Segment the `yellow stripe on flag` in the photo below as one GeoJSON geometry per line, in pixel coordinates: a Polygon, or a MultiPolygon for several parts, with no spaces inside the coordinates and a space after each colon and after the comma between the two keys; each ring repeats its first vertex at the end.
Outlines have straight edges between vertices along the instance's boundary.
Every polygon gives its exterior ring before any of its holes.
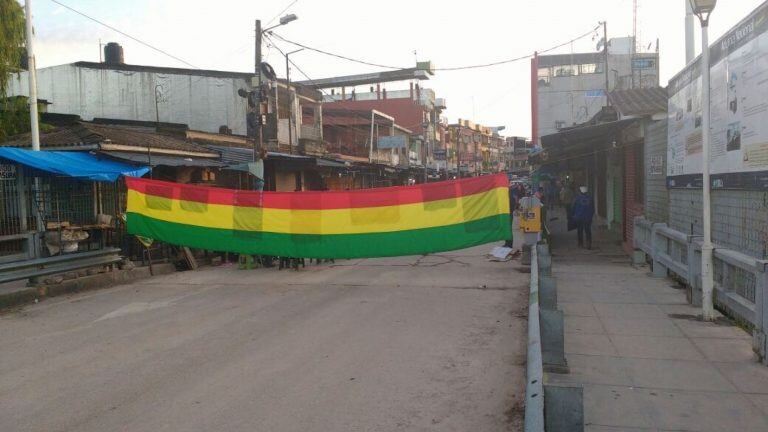
{"type": "Polygon", "coordinates": [[[410,204],[380,207],[320,210],[299,210],[234,206],[218,204],[209,204],[147,195],[132,189],[128,189],[128,208],[132,212],[163,221],[209,228],[292,234],[358,234],[410,230],[445,226],[469,222],[509,212],[508,192],[506,188],[496,188],[486,192],[450,199],[410,204]]]}

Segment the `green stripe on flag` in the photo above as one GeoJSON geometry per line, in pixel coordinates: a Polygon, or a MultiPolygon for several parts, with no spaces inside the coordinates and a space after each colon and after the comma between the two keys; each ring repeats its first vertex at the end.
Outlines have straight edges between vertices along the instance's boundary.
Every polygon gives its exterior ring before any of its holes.
{"type": "Polygon", "coordinates": [[[220,229],[181,224],[154,219],[135,213],[127,213],[127,225],[129,234],[144,236],[176,245],[221,252],[231,252],[255,255],[268,255],[303,258],[359,258],[416,255],[461,249],[500,240],[506,240],[511,236],[509,214],[501,214],[465,223],[431,228],[378,233],[314,235],[304,234],[291,234],[220,229]]]}

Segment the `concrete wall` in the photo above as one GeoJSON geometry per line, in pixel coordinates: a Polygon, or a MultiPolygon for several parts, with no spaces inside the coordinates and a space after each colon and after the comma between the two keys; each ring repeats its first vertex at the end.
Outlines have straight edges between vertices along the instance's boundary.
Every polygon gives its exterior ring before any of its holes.
{"type": "MultiPolygon", "coordinates": [[[[160,121],[187,124],[192,129],[218,133],[219,126],[226,125],[236,134],[246,135],[246,101],[237,94],[238,88],[250,89],[243,78],[228,78],[162,73],[87,68],[68,64],[38,69],[38,98],[49,100],[48,112],[79,115],[86,121],[97,117],[146,121],[156,121],[155,96],[156,84],[161,86],[158,107],[160,121]]],[[[9,95],[28,95],[27,72],[12,76],[9,95]]]]}
{"type": "Polygon", "coordinates": [[[667,223],[669,214],[669,194],[666,184],[667,131],[667,119],[650,123],[645,125],[645,140],[644,144],[645,156],[645,198],[644,203],[646,219],[659,223],[667,223]],[[661,160],[661,172],[654,168],[654,164],[658,165],[661,160]]]}
{"type": "MultiPolygon", "coordinates": [[[[768,259],[768,191],[714,190],[712,194],[712,234],[713,242],[717,245],[731,249],[762,259],[768,259]]],[[[673,228],[687,234],[701,235],[702,198],[700,189],[671,189],[669,205],[669,225],[673,228]]]]}

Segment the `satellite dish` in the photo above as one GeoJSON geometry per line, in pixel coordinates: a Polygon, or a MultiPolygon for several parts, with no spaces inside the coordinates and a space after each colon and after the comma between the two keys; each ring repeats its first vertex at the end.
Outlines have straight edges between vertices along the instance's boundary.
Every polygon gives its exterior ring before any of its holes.
{"type": "Polygon", "coordinates": [[[276,75],[274,70],[271,65],[265,62],[262,62],[261,65],[260,69],[263,76],[270,80],[274,80],[276,79],[276,75]]]}
{"type": "Polygon", "coordinates": [[[605,38],[600,38],[600,39],[597,44],[596,49],[596,51],[601,51],[603,48],[605,44],[605,38]]]}

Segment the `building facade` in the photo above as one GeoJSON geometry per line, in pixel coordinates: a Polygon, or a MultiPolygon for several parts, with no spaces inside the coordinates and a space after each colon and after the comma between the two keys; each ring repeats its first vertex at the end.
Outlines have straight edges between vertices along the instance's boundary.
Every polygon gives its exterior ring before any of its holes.
{"type": "Polygon", "coordinates": [[[610,40],[606,64],[606,56],[604,52],[580,53],[536,56],[532,61],[532,138],[535,144],[540,144],[541,136],[550,135],[564,129],[587,122],[607,104],[607,93],[616,90],[657,87],[659,82],[659,52],[641,53],[633,50],[632,38],[615,38],[610,40]]]}

